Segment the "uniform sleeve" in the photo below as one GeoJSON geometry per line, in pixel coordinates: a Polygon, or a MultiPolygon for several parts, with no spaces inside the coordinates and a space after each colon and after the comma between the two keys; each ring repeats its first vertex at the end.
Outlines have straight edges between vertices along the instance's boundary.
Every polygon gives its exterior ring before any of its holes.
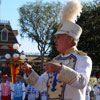
{"type": "Polygon", "coordinates": [[[26,81],[28,83],[32,86],[34,86],[38,80],[39,79],[39,75],[32,69],[32,73],[27,77],[26,73],[25,75],[24,73],[24,78],[26,81]]]}
{"type": "Polygon", "coordinates": [[[85,59],[80,59],[78,63],[77,61],[76,70],[79,76],[71,85],[72,86],[78,88],[85,88],[83,87],[87,86],[88,83],[90,78],[92,67],[92,60],[88,57],[83,58],[85,59]]]}
{"type": "Polygon", "coordinates": [[[25,85],[26,84],[22,83],[22,87],[23,95],[23,100],[25,99],[25,85]]]}
{"type": "Polygon", "coordinates": [[[34,84],[32,84],[33,81],[35,77],[34,76],[34,70],[29,77],[26,77],[26,75],[24,75],[24,79],[29,81],[26,81],[30,84],[31,82],[31,86],[37,90],[39,91],[44,90],[48,89],[47,88],[46,86],[48,78],[48,74],[46,73],[45,73],[40,76],[38,76],[38,79],[36,83],[34,84]]]}
{"type": "Polygon", "coordinates": [[[62,64],[62,68],[58,77],[58,80],[65,82],[65,83],[70,85],[71,86],[75,88],[82,89],[86,86],[89,80],[92,68],[92,62],[90,58],[89,57],[85,57],[83,58],[79,58],[76,63],[75,68],[75,70],[63,65],[62,64]]]}

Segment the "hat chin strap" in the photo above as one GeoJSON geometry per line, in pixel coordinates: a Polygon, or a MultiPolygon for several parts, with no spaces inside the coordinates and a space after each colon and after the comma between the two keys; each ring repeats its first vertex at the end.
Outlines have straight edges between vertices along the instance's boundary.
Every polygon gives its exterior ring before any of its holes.
{"type": "Polygon", "coordinates": [[[75,38],[74,41],[76,44],[77,45],[79,41],[79,39],[76,40],[75,38]]]}

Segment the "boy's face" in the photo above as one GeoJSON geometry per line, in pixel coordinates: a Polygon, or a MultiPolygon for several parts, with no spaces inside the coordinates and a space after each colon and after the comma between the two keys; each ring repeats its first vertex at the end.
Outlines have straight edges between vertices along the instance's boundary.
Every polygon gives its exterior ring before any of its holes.
{"type": "Polygon", "coordinates": [[[6,82],[7,78],[3,78],[3,81],[6,82]]]}
{"type": "Polygon", "coordinates": [[[21,78],[17,77],[15,78],[16,82],[20,82],[21,78]]]}

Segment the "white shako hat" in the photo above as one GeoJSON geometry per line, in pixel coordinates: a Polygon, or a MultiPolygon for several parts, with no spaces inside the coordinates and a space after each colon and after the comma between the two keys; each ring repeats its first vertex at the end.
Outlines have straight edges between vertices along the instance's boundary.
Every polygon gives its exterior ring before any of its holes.
{"type": "Polygon", "coordinates": [[[55,34],[55,35],[60,34],[66,34],[72,37],[73,37],[73,38],[77,44],[78,40],[79,41],[80,36],[82,32],[82,28],[77,24],[74,22],[78,19],[76,18],[79,17],[81,12],[82,12],[82,6],[78,0],[67,0],[66,4],[63,6],[60,12],[60,24],[58,28],[58,30],[55,34]]]}

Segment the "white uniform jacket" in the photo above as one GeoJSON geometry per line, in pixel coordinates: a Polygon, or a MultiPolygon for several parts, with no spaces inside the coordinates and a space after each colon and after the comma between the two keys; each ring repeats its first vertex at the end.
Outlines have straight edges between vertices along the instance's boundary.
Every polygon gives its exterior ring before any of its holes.
{"type": "Polygon", "coordinates": [[[72,53],[72,54],[65,55],[63,56],[61,55],[55,58],[52,62],[60,63],[62,66],[61,70],[59,74],[57,73],[51,73],[47,74],[46,71],[43,75],[39,76],[37,75],[33,69],[33,71],[28,78],[25,73],[24,77],[25,79],[25,80],[35,88],[40,91],[42,90],[42,91],[47,89],[47,100],[52,100],[50,99],[55,100],[85,100],[86,98],[86,87],[88,83],[90,76],[92,68],[92,62],[90,58],[91,57],[86,56],[82,56],[76,53],[72,53]]]}
{"type": "Polygon", "coordinates": [[[28,100],[34,100],[39,97],[39,92],[35,89],[29,84],[28,85],[26,88],[26,94],[28,94],[28,100]]]}
{"type": "Polygon", "coordinates": [[[47,91],[42,91],[40,92],[41,98],[41,100],[47,100],[47,91]]]}

